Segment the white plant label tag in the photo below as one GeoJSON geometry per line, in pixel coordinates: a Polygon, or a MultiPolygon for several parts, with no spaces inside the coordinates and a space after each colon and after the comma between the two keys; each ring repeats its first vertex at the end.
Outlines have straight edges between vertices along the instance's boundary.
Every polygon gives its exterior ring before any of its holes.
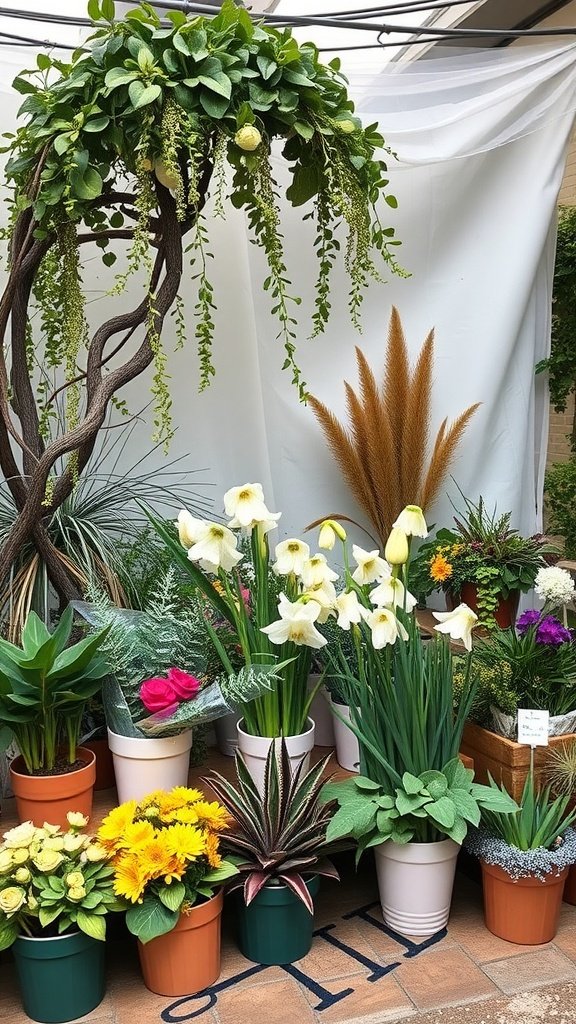
{"type": "Polygon", "coordinates": [[[547,746],[549,742],[549,712],[547,711],[528,709],[518,709],[518,742],[521,744],[526,744],[532,747],[541,746],[547,746]]]}

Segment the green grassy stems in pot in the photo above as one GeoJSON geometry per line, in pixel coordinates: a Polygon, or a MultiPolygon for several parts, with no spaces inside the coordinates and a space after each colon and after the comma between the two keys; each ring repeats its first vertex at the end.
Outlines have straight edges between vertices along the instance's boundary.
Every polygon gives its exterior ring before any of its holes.
{"type": "Polygon", "coordinates": [[[33,611],[29,613],[22,635],[22,646],[18,647],[4,640],[0,641],[0,744],[4,749],[15,739],[21,752],[27,771],[31,773],[54,769],[59,751],[63,748],[70,764],[74,763],[83,713],[86,703],[100,688],[102,680],[109,670],[106,660],[99,653],[108,630],[101,630],[68,648],[73,626],[73,610],[69,606],[63,614],[57,627],[52,634],[33,611]]]}

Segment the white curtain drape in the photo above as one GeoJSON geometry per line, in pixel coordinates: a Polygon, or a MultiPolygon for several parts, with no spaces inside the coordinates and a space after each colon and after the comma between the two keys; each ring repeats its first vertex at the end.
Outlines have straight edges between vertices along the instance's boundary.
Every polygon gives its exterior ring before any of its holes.
{"type": "MultiPolygon", "coordinates": [[[[538,530],[547,426],[545,379],[534,377],[534,365],[548,351],[556,205],[576,103],[576,46],[560,48],[542,47],[461,55],[405,66],[394,65],[377,76],[367,73],[350,84],[360,115],[378,123],[396,157],[389,160],[391,186],[398,199],[398,210],[382,209],[383,222],[394,225],[403,244],[397,255],[411,277],[371,286],[364,305],[364,334],[358,338],[347,320],[345,274],[339,269],[334,276],[332,320],[324,337],[307,342],[315,268],[310,224],[301,222],[301,211],[282,208],[287,258],[295,293],[302,296],[298,354],[309,389],[340,415],[344,415],[343,379],[356,380],[354,346],[359,343],[376,371],[382,367],[391,304],[398,306],[412,353],[416,353],[430,328],[437,329],[432,432],[446,415],[452,419],[470,403],[483,402],[467,434],[453,472],[457,485],[472,498],[482,495],[502,511],[512,509],[515,526],[528,533],[538,530]]],[[[281,372],[282,350],[261,284],[267,273],[262,255],[248,240],[243,215],[231,210],[226,222],[212,220],[213,277],[217,304],[214,385],[203,395],[196,394],[197,366],[191,329],[188,349],[170,358],[176,430],[173,454],[189,453],[189,466],[200,468],[212,483],[217,512],[223,491],[236,482],[261,480],[267,493],[269,507],[283,511],[278,537],[300,532],[307,522],[333,511],[359,516],[328,451],[311,410],[300,404],[287,374],[281,372]]],[[[86,265],[85,284],[97,320],[118,307],[118,299],[105,296],[110,281],[96,256],[86,265]]],[[[16,54],[2,64],[0,90],[3,94],[2,131],[13,130],[18,100],[7,86],[22,55],[16,54]]],[[[133,411],[145,406],[147,381],[141,378],[125,394],[133,411]]],[[[149,447],[150,429],[145,423],[133,436],[129,463],[149,447]]],[[[430,516],[437,524],[448,520],[452,510],[446,495],[430,516]]],[[[195,302],[192,283],[183,296],[191,312],[195,302]]],[[[278,161],[279,179],[286,172],[278,161]]]]}

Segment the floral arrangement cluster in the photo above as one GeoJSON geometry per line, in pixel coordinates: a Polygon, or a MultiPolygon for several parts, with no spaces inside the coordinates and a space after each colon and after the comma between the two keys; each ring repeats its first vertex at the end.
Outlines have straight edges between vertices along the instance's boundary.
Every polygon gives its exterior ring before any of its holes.
{"type": "Polygon", "coordinates": [[[180,913],[187,913],[199,899],[211,898],[216,887],[236,873],[236,868],[222,858],[220,851],[220,835],[230,824],[229,812],[216,801],[207,802],[201,790],[177,787],[169,792],[159,791],[151,793],[139,803],[131,800],[116,807],[104,818],[97,835],[98,842],[111,859],[114,892],[126,910],[127,927],[144,942],[170,931],[176,923],[180,913]]]}
{"type": "Polygon", "coordinates": [[[29,820],[6,832],[0,845],[0,950],[9,947],[21,933],[28,936],[62,934],[75,926],[95,939],[104,940],[106,931],[105,914],[122,908],[113,890],[114,868],[109,864],[109,851],[93,837],[83,832],[89,820],[78,812],[69,812],[67,816],[69,827],[67,831],[48,823],[36,828],[29,820]]]}

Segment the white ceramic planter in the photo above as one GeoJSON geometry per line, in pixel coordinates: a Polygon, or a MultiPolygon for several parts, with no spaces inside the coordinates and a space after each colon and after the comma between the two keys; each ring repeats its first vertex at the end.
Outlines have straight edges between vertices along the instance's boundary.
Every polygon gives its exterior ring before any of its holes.
{"type": "MultiPolygon", "coordinates": [[[[351,772],[360,773],[360,759],[359,742],[356,736],[352,731],[337,715],[333,713],[333,723],[335,739],[337,761],[341,767],[351,772]]],[[[335,702],[332,697],[331,704],[346,721],[350,722],[350,708],[346,705],[335,702]]]]}
{"type": "MultiPolygon", "coordinates": [[[[242,727],[243,719],[237,724],[238,740],[238,747],[242,754],[248,769],[259,791],[263,794],[266,761],[270,747],[273,743],[280,744],[280,738],[261,737],[249,735],[242,727]]],[[[307,771],[309,766],[310,753],[314,747],[315,737],[315,725],[312,719],[308,718],[308,730],[300,735],[284,737],[288,752],[291,766],[293,771],[300,762],[304,762],[303,774],[307,771]]]]}
{"type": "MultiPolygon", "coordinates": [[[[334,720],[331,710],[330,696],[325,686],[322,685],[313,700],[310,709],[310,716],[315,724],[315,746],[335,747],[334,720]]],[[[316,687],[320,678],[318,674],[310,674],[308,684],[310,691],[316,687]]]]}
{"type": "Polygon", "coordinates": [[[124,737],[108,730],[108,743],[113,756],[114,767],[119,803],[131,800],[139,800],[154,790],[170,790],[176,786],[187,786],[190,755],[192,743],[192,731],[188,730],[175,736],[160,738],[142,738],[124,737]]]}
{"type": "Polygon", "coordinates": [[[219,750],[223,755],[232,757],[235,755],[238,744],[238,738],[237,725],[241,716],[237,713],[230,713],[216,720],[215,725],[215,732],[219,750]]]}
{"type": "Polygon", "coordinates": [[[460,846],[451,840],[447,839],[439,842],[398,844],[388,841],[374,847],[375,859],[383,918],[388,926],[401,934],[410,936],[431,935],[446,926],[449,917],[456,862],[460,846]]]}

